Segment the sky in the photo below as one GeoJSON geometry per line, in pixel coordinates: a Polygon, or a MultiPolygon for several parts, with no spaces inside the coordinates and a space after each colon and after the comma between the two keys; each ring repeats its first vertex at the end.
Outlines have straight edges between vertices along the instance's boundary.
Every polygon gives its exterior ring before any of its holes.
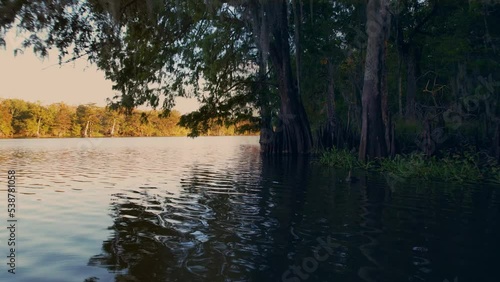
{"type": "MultiPolygon", "coordinates": [[[[84,57],[74,62],[59,66],[57,52],[52,50],[47,58],[41,59],[34,55],[31,49],[27,49],[23,54],[13,55],[14,49],[19,46],[22,38],[16,37],[15,32],[11,31],[5,35],[6,49],[0,48],[0,98],[16,98],[31,102],[40,101],[42,105],[61,102],[71,105],[94,103],[100,106],[106,106],[106,98],[111,98],[117,94],[112,89],[112,82],[105,79],[104,72],[98,70],[95,66],[88,63],[84,57]]],[[[199,105],[195,99],[178,98],[174,108],[183,114],[196,110],[199,105]]]]}

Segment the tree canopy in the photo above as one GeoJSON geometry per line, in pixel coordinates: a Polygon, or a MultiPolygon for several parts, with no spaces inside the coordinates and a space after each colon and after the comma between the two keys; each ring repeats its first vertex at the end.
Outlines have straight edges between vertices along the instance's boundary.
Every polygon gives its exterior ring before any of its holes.
{"type": "Polygon", "coordinates": [[[493,1],[389,0],[358,1],[354,0],[286,0],[266,1],[254,0],[210,1],[136,0],[46,0],[42,1],[2,0],[0,6],[0,36],[12,28],[17,28],[25,38],[18,50],[30,48],[38,55],[45,56],[50,48],[58,49],[61,63],[84,57],[105,71],[118,93],[110,102],[115,107],[123,106],[130,109],[143,104],[162,108],[167,115],[177,96],[197,98],[201,103],[200,109],[180,118],[180,123],[190,128],[192,136],[205,133],[213,122],[227,126],[250,120],[254,127],[260,128],[262,150],[269,153],[306,153],[316,146],[322,148],[334,146],[361,150],[359,159],[379,157],[418,150],[430,155],[438,153],[440,149],[466,143],[500,154],[500,104],[498,98],[500,32],[496,27],[500,20],[500,4],[493,1]],[[367,83],[367,74],[376,73],[372,83],[367,83]],[[381,146],[377,149],[370,149],[377,142],[381,146]]]}

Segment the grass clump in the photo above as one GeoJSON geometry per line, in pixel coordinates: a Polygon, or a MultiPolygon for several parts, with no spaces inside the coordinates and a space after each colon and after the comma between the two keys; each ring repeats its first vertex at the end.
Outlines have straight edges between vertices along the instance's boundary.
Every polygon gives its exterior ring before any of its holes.
{"type": "Polygon", "coordinates": [[[320,163],[330,166],[339,168],[352,169],[358,166],[359,162],[356,156],[352,153],[346,149],[342,149],[332,148],[321,153],[320,158],[320,163]]]}
{"type": "Polygon", "coordinates": [[[449,158],[447,157],[439,159],[435,157],[427,158],[422,154],[418,154],[414,153],[409,155],[398,155],[393,159],[385,159],[380,162],[380,171],[389,172],[405,178],[421,178],[427,180],[441,180],[453,182],[478,181],[482,179],[483,173],[475,163],[466,159],[456,158],[449,158]]]}
{"type": "Polygon", "coordinates": [[[378,159],[378,160],[365,163],[358,161],[357,155],[353,152],[337,149],[330,149],[320,154],[319,162],[329,166],[347,169],[364,169],[390,173],[397,176],[405,178],[418,178],[428,180],[433,180],[462,183],[465,182],[475,182],[484,181],[500,183],[500,167],[497,162],[486,154],[468,149],[460,153],[446,153],[439,157],[427,157],[421,153],[415,153],[404,155],[397,155],[393,158],[378,159]]]}
{"type": "Polygon", "coordinates": [[[374,161],[360,162],[357,155],[353,152],[346,149],[342,149],[332,148],[321,153],[320,156],[319,162],[326,165],[339,168],[350,169],[354,169],[358,168],[363,169],[371,169],[375,168],[376,164],[374,161]]]}

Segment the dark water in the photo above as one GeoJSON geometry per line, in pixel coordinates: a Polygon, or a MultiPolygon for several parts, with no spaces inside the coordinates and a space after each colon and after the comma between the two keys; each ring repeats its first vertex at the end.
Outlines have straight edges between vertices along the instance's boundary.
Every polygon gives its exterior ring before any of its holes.
{"type": "Polygon", "coordinates": [[[6,226],[6,184],[7,170],[16,169],[18,200],[16,239],[16,275],[9,274],[6,262],[8,229],[0,228],[0,281],[292,281],[500,281],[500,192],[496,187],[403,181],[384,175],[355,173],[360,181],[345,183],[346,172],[323,167],[307,160],[293,159],[263,160],[259,155],[257,138],[239,137],[212,137],[194,139],[180,138],[86,139],[0,140],[1,190],[0,219],[6,226]]]}

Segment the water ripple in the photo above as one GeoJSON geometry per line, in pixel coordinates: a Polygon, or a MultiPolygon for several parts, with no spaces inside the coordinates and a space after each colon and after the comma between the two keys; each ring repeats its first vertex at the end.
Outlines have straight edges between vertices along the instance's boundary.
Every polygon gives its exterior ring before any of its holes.
{"type": "MultiPolygon", "coordinates": [[[[447,277],[460,277],[459,281],[488,281],[483,278],[493,275],[496,268],[495,256],[500,252],[500,192],[488,187],[463,187],[439,184],[393,183],[377,175],[354,172],[361,180],[357,183],[341,183],[336,179],[345,179],[348,172],[319,167],[305,160],[290,158],[263,160],[258,152],[258,138],[225,138],[211,137],[194,139],[174,138],[141,138],[25,140],[0,140],[0,162],[3,167],[16,169],[19,175],[19,202],[23,236],[18,237],[25,271],[20,273],[17,281],[66,281],[67,276],[81,282],[90,277],[106,281],[282,281],[286,271],[294,267],[315,266],[315,270],[307,273],[310,281],[442,281],[447,277]],[[319,251],[326,259],[313,261],[319,251]]],[[[304,280],[292,273],[290,281],[304,280]]],[[[7,236],[5,228],[0,231],[1,239],[7,236]]]]}

